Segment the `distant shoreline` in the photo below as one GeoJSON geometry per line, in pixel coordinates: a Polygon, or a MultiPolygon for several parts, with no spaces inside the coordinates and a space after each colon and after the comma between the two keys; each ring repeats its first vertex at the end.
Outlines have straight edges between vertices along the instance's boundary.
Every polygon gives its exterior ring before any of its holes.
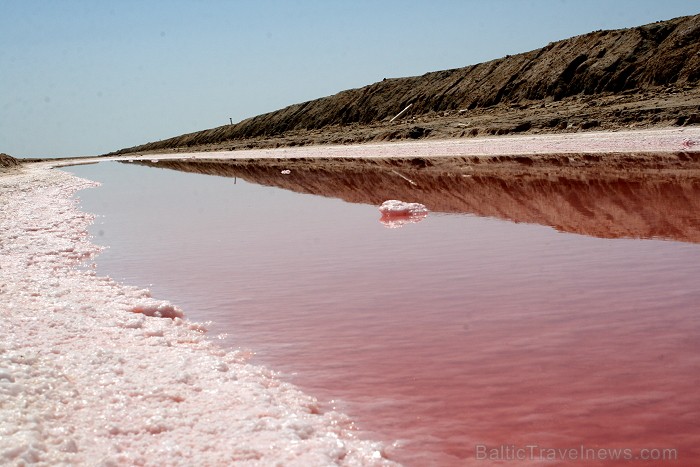
{"type": "MultiPolygon", "coordinates": [[[[26,163],[38,163],[61,166],[109,161],[150,160],[196,160],[221,161],[267,159],[291,160],[305,158],[370,159],[393,158],[475,158],[470,163],[477,164],[486,160],[493,162],[495,157],[512,157],[524,155],[543,163],[552,155],[624,153],[636,155],[636,161],[641,162],[647,159],[659,166],[677,167],[682,166],[688,168],[699,162],[695,156],[700,153],[700,126],[626,131],[598,131],[558,134],[525,135],[395,142],[385,143],[341,145],[324,145],[226,151],[164,151],[105,156],[45,159],[16,159],[26,163]],[[688,153],[690,157],[673,158],[667,161],[652,157],[651,153],[688,153]]],[[[606,162],[604,157],[599,162],[606,162]]]]}

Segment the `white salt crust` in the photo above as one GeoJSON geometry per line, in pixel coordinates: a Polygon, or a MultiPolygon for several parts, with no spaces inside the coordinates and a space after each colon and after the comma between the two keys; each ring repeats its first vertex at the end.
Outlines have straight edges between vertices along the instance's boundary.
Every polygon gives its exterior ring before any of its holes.
{"type": "Polygon", "coordinates": [[[397,200],[386,200],[378,208],[382,215],[380,221],[385,227],[393,229],[402,227],[407,224],[420,222],[428,215],[429,211],[425,205],[418,203],[414,203],[397,200]]]}
{"type": "Polygon", "coordinates": [[[204,326],[183,319],[181,310],[167,302],[152,298],[147,290],[126,286],[96,275],[89,267],[78,269],[101,250],[85,234],[92,217],[79,211],[74,192],[97,185],[66,173],[30,165],[21,170],[0,175],[0,465],[93,465],[108,466],[131,465],[157,466],[176,465],[355,466],[396,465],[384,458],[382,444],[358,439],[348,418],[337,412],[320,413],[316,400],[277,378],[269,369],[246,363],[244,355],[217,347],[204,336],[204,326]]]}
{"type": "MultiPolygon", "coordinates": [[[[181,152],[177,150],[169,154],[159,154],[157,160],[148,155],[137,155],[85,158],[81,159],[80,163],[114,160],[134,161],[147,160],[154,162],[170,160],[222,159],[226,160],[247,159],[279,159],[305,157],[339,158],[414,157],[441,157],[537,155],[550,154],[628,152],[634,153],[679,151],[686,152],[698,152],[700,148],[700,126],[643,130],[609,131],[558,134],[522,135],[513,135],[477,138],[462,138],[443,140],[427,140],[345,145],[329,145],[226,151],[194,152],[181,152]]],[[[55,165],[76,163],[56,160],[55,165]]]]}
{"type": "Polygon", "coordinates": [[[378,209],[384,214],[392,214],[401,215],[420,214],[429,212],[425,205],[418,203],[414,203],[397,200],[387,200],[380,205],[378,209]]]}

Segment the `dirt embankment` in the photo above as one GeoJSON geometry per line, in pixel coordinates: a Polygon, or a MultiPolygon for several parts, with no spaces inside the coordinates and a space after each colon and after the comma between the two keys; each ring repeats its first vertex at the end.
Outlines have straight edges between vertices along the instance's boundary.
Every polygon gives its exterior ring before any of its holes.
{"type": "Polygon", "coordinates": [[[2,170],[12,168],[21,165],[20,161],[4,153],[0,153],[0,170],[2,170]]]}
{"type": "Polygon", "coordinates": [[[362,88],[344,91],[332,96],[294,105],[240,122],[122,150],[117,153],[152,152],[182,148],[200,150],[237,149],[315,144],[339,144],[402,139],[465,137],[489,134],[554,132],[700,124],[700,14],[628,29],[595,32],[552,43],[540,49],[467,67],[430,73],[415,77],[387,79],[362,88]],[[399,119],[389,121],[409,106],[399,119]]]}
{"type": "Polygon", "coordinates": [[[700,243],[700,225],[696,216],[700,209],[700,153],[683,153],[635,154],[607,154],[603,163],[599,154],[573,154],[538,156],[502,156],[491,158],[462,158],[360,159],[344,160],[315,158],[291,160],[186,161],[136,162],[145,165],[189,172],[240,178],[250,182],[299,192],[343,199],[349,202],[378,205],[389,198],[423,203],[432,211],[448,213],[466,213],[518,222],[533,223],[550,226],[560,231],[606,238],[660,238],[700,243]],[[281,172],[291,167],[290,174],[281,172]]]}

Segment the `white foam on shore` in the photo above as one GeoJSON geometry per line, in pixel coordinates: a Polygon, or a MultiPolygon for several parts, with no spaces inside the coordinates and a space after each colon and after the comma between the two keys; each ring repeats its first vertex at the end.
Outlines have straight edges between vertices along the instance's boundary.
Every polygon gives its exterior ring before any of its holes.
{"type": "Polygon", "coordinates": [[[337,412],[320,413],[316,400],[278,378],[267,368],[247,364],[243,355],[220,348],[205,337],[202,325],[184,320],[182,310],[165,301],[154,299],[147,290],[121,285],[86,268],[78,268],[101,250],[89,240],[85,230],[93,218],[79,210],[73,193],[96,184],[59,171],[33,166],[0,177],[0,465],[296,465],[301,466],[354,465],[394,465],[384,458],[381,444],[358,439],[350,419],[337,412]]]}

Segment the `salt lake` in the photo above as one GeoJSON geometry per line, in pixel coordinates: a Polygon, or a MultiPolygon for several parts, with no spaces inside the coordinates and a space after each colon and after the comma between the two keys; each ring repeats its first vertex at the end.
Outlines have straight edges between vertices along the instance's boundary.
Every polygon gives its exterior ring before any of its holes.
{"type": "Polygon", "coordinates": [[[78,193],[83,210],[99,216],[90,231],[96,243],[109,247],[95,260],[97,272],[128,284],[148,286],[155,297],[167,299],[180,306],[191,321],[210,321],[210,336],[222,345],[249,350],[254,363],[264,364],[320,400],[323,407],[340,409],[352,418],[365,437],[389,442],[388,457],[409,465],[465,465],[486,448],[534,445],[545,448],[629,448],[636,454],[644,448],[675,448],[681,462],[700,457],[700,395],[700,314],[700,244],[699,180],[678,181],[570,180],[565,179],[503,180],[448,174],[422,179],[397,166],[398,176],[383,184],[367,173],[330,174],[326,171],[265,169],[222,172],[227,177],[108,162],[65,169],[103,186],[78,193]],[[430,209],[428,216],[395,229],[382,224],[377,206],[385,199],[410,196],[430,209]]]}

